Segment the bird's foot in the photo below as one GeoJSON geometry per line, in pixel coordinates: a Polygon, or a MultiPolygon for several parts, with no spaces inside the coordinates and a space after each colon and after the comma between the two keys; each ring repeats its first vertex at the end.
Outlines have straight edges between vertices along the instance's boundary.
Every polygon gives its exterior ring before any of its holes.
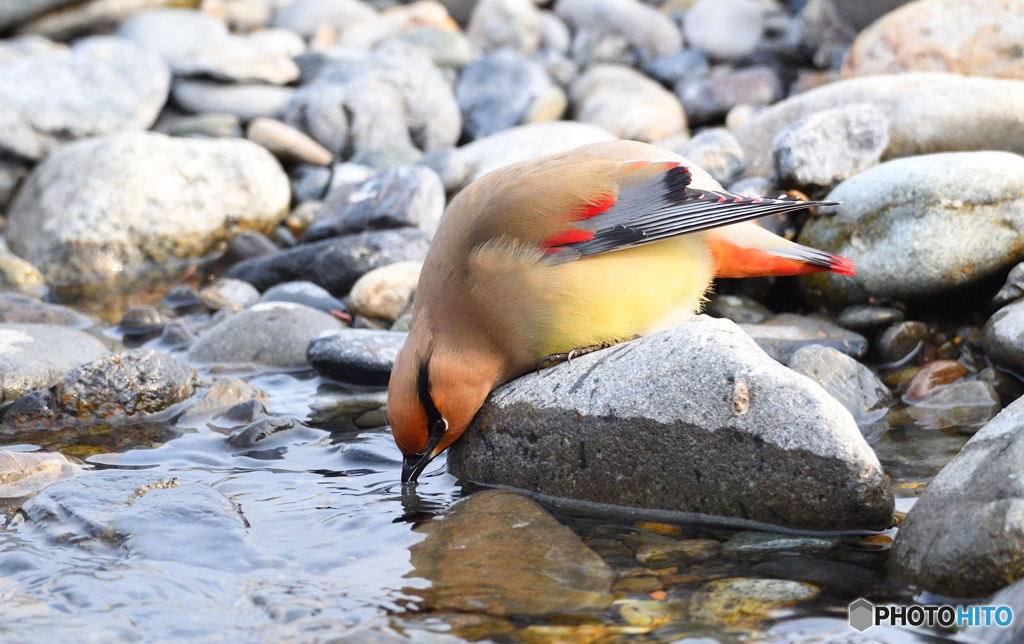
{"type": "Polygon", "coordinates": [[[578,357],[612,346],[612,343],[606,343],[571,349],[569,352],[552,354],[544,357],[538,362],[537,369],[538,373],[542,369],[564,362],[569,363],[574,358],[578,357]]]}

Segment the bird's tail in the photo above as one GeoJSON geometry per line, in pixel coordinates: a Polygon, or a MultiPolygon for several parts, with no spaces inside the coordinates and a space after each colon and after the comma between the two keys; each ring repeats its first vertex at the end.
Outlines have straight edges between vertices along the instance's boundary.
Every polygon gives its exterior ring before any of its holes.
{"type": "Polygon", "coordinates": [[[715,276],[733,278],[741,277],[780,276],[825,272],[831,272],[844,275],[854,275],[856,267],[852,260],[789,241],[770,232],[751,222],[747,222],[708,231],[708,245],[715,262],[715,276]]]}

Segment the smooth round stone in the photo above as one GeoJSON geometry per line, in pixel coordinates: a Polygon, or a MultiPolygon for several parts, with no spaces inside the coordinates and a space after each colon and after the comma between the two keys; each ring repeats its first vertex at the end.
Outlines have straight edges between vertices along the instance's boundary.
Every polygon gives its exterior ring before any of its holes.
{"type": "Polygon", "coordinates": [[[905,5],[888,13],[857,36],[844,59],[843,74],[849,76],[922,71],[939,71],[969,75],[1024,79],[1021,46],[1024,29],[1024,14],[1015,1],[961,0],[952,3],[941,0],[920,0],[905,5]]]}
{"type": "Polygon", "coordinates": [[[962,363],[950,360],[937,360],[924,366],[913,378],[909,383],[903,397],[905,401],[912,403],[921,401],[935,393],[937,389],[956,381],[967,374],[967,369],[962,363]]]}
{"type": "Polygon", "coordinates": [[[785,535],[770,533],[747,531],[737,533],[721,545],[722,552],[728,554],[760,554],[764,553],[786,551],[807,553],[829,551],[838,546],[839,538],[828,538],[785,535]]]}
{"type": "Polygon", "coordinates": [[[939,296],[955,288],[971,285],[1011,266],[1024,256],[1019,233],[1024,224],[1024,157],[1004,152],[984,151],[925,155],[889,161],[869,169],[839,184],[826,198],[840,203],[833,216],[812,218],[800,233],[800,243],[852,259],[858,267],[856,276],[821,274],[804,276],[801,280],[802,291],[809,300],[836,305],[863,303],[870,298],[917,299],[939,296]]]}
{"type": "Polygon", "coordinates": [[[540,47],[547,51],[563,54],[568,53],[571,43],[571,35],[565,22],[551,11],[545,10],[541,10],[539,13],[541,32],[541,40],[540,47]]]}
{"type": "Polygon", "coordinates": [[[687,42],[692,46],[719,60],[732,60],[740,58],[752,52],[760,42],[764,28],[762,10],[758,3],[751,0],[698,0],[685,14],[684,33],[687,42]]]}
{"type": "Polygon", "coordinates": [[[466,33],[470,41],[478,51],[487,52],[504,49],[516,51],[523,54],[530,54],[538,48],[541,40],[541,22],[540,13],[532,0],[481,0],[476,3],[467,26],[466,33]]]}
{"type": "Polygon", "coordinates": [[[96,338],[80,331],[63,326],[38,323],[28,324],[0,323],[0,403],[15,399],[35,389],[53,384],[67,371],[84,362],[96,359],[108,353],[107,348],[96,338]]]}
{"type": "Polygon", "coordinates": [[[792,557],[783,557],[755,564],[753,568],[755,573],[766,577],[807,582],[828,590],[832,589],[847,596],[866,596],[881,580],[876,572],[850,563],[814,558],[792,557]]]}
{"type": "Polygon", "coordinates": [[[209,81],[177,79],[173,85],[172,94],[175,101],[181,108],[194,113],[204,113],[211,112],[232,114],[243,120],[249,120],[261,117],[278,117],[284,114],[297,90],[293,88],[251,83],[247,84],[234,83],[226,84],[209,81]]]}
{"type": "MultiPolygon", "coordinates": [[[[45,280],[38,268],[21,258],[11,253],[4,252],[0,248],[0,291],[15,292],[31,296],[42,296],[46,290],[45,280]]],[[[0,211],[2,211],[2,198],[0,198],[0,211]]]]}
{"type": "Polygon", "coordinates": [[[377,13],[369,6],[358,0],[294,0],[283,5],[275,14],[273,20],[274,26],[288,29],[308,39],[316,35],[317,30],[326,27],[337,30],[343,29],[347,25],[364,20],[373,19],[377,13]]]}
{"type": "Polygon", "coordinates": [[[196,289],[189,285],[184,284],[175,287],[166,293],[163,300],[164,305],[170,308],[179,314],[185,314],[197,311],[205,305],[196,289]]]}
{"type": "Polygon", "coordinates": [[[382,386],[387,384],[398,353],[405,341],[407,334],[369,329],[345,329],[320,335],[309,344],[307,354],[309,363],[321,374],[337,380],[350,383],[382,386]]]}
{"type": "Polygon", "coordinates": [[[369,317],[393,321],[408,307],[416,288],[422,267],[422,262],[410,261],[388,265],[372,270],[362,277],[354,284],[349,296],[353,312],[369,317]]]}
{"type": "Polygon", "coordinates": [[[884,364],[896,364],[901,363],[918,354],[929,337],[929,331],[926,324],[914,321],[904,321],[892,325],[885,330],[875,343],[874,350],[877,360],[884,364]]]}
{"type": "Polygon", "coordinates": [[[232,432],[225,441],[231,446],[241,448],[253,447],[275,434],[295,429],[300,426],[296,419],[284,417],[270,417],[259,419],[232,432]]]}
{"type": "Polygon", "coordinates": [[[0,292],[0,323],[17,323],[28,324],[33,323],[59,325],[82,329],[93,326],[92,320],[86,316],[66,306],[44,302],[37,299],[23,294],[11,292],[0,292]]]}
{"type": "Polygon", "coordinates": [[[986,323],[983,330],[983,347],[987,356],[995,363],[1019,374],[1024,372],[1024,301],[1018,300],[998,310],[986,323]]]}
{"type": "MultiPolygon", "coordinates": [[[[688,119],[691,125],[701,125],[721,120],[733,108],[739,105],[771,105],[784,94],[778,77],[772,69],[765,67],[747,67],[719,75],[684,79],[676,84],[675,91],[684,108],[688,119]]],[[[768,174],[771,172],[758,168],[756,174],[768,174]]],[[[750,148],[744,141],[743,146],[749,154],[750,148]]],[[[737,134],[738,139],[742,141],[742,135],[737,134]]]]}
{"type": "Polygon", "coordinates": [[[168,351],[185,347],[191,344],[197,337],[193,332],[188,323],[184,320],[171,320],[164,328],[159,340],[159,346],[163,349],[168,351]]]}
{"type": "Polygon", "coordinates": [[[72,477],[80,471],[80,467],[60,453],[28,452],[6,450],[0,450],[0,500],[27,496],[57,481],[72,477]]]}
{"type": "Polygon", "coordinates": [[[261,117],[251,120],[246,131],[246,138],[262,146],[281,159],[287,161],[323,166],[330,165],[333,158],[332,154],[316,141],[301,131],[275,119],[261,117]]]}
{"type": "Polygon", "coordinates": [[[574,82],[570,92],[577,120],[599,126],[619,138],[649,142],[657,141],[687,130],[686,116],[677,98],[658,83],[631,68],[619,65],[598,65],[591,68],[574,82]]]}
{"type": "Polygon", "coordinates": [[[421,26],[403,30],[397,37],[423,50],[433,63],[441,68],[461,69],[471,62],[475,56],[472,46],[468,38],[460,31],[451,31],[428,26],[421,26]]]}
{"type": "Polygon", "coordinates": [[[758,197],[777,196],[780,192],[769,178],[765,177],[747,177],[736,182],[729,186],[730,191],[753,197],[758,197]]]}
{"type": "Polygon", "coordinates": [[[239,311],[251,305],[260,299],[260,293],[252,285],[245,281],[229,278],[220,278],[212,284],[202,289],[199,293],[199,297],[208,308],[214,311],[226,310],[231,311],[239,311]]]}
{"type": "Polygon", "coordinates": [[[859,424],[863,425],[878,421],[886,415],[893,401],[891,392],[879,378],[867,367],[850,357],[832,348],[816,345],[810,345],[802,348],[794,353],[788,364],[791,369],[809,377],[820,385],[850,411],[859,424]]]}
{"type": "MultiPolygon", "coordinates": [[[[576,42],[574,48],[580,40],[589,35],[597,42],[619,39],[626,48],[632,49],[640,59],[655,59],[678,52],[682,47],[683,40],[681,32],[671,19],[645,3],[619,0],[558,0],[554,7],[555,13],[574,29],[576,42]]],[[[607,58],[582,56],[576,54],[577,62],[601,62],[607,58]]]]}
{"type": "Polygon", "coordinates": [[[645,63],[644,72],[665,85],[673,86],[679,83],[707,76],[710,71],[710,65],[704,53],[697,49],[685,49],[676,53],[645,63]]]}
{"type": "MultiPolygon", "coordinates": [[[[266,394],[248,383],[238,378],[228,377],[219,377],[206,389],[200,394],[196,396],[184,414],[178,418],[177,423],[183,426],[195,427],[250,401],[255,401],[261,403],[266,400],[266,394]]],[[[255,417],[251,412],[247,417],[250,423],[255,417]]]]}
{"type": "Polygon", "coordinates": [[[924,428],[937,430],[953,428],[962,433],[973,433],[997,414],[1001,407],[999,396],[991,384],[981,381],[969,381],[967,382],[955,382],[939,389],[928,397],[911,405],[908,410],[912,418],[924,428]]]}
{"type": "Polygon", "coordinates": [[[232,264],[239,261],[264,256],[278,252],[280,248],[270,239],[265,235],[251,231],[244,231],[230,241],[223,259],[232,264]]]}
{"type": "Polygon", "coordinates": [[[34,17],[61,7],[74,4],[77,0],[20,0],[16,2],[6,3],[0,8],[0,29],[5,31],[34,17]]]}
{"type": "Polygon", "coordinates": [[[137,306],[129,309],[125,312],[118,326],[119,330],[126,336],[142,336],[159,333],[167,323],[167,319],[153,306],[137,306]]]}
{"type": "Polygon", "coordinates": [[[905,314],[900,309],[867,305],[852,305],[843,309],[838,315],[837,320],[840,325],[854,331],[867,331],[887,326],[897,322],[903,321],[905,314]]]}
{"type": "Polygon", "coordinates": [[[744,153],[739,143],[729,131],[723,128],[709,128],[698,133],[678,150],[680,154],[708,172],[719,184],[728,185],[741,178],[745,170],[744,153]]]}
{"type": "Polygon", "coordinates": [[[820,592],[816,586],[801,582],[774,579],[728,578],[709,582],[698,589],[690,599],[690,618],[706,624],[718,624],[735,628],[754,628],[761,622],[767,620],[778,611],[815,598],[820,592]]]}
{"type": "Polygon", "coordinates": [[[221,138],[238,137],[242,136],[241,119],[234,114],[210,112],[192,115],[185,115],[172,118],[162,118],[155,128],[158,131],[172,136],[183,137],[198,137],[221,138]]]}
{"type": "Polygon", "coordinates": [[[783,313],[758,324],[744,324],[740,325],[768,355],[785,364],[789,362],[797,350],[810,345],[820,345],[832,348],[852,357],[862,357],[867,351],[867,341],[864,337],[824,320],[792,314],[783,313]]]}
{"type": "Polygon", "coordinates": [[[567,102],[564,92],[550,79],[542,66],[537,62],[510,51],[499,51],[484,56],[467,65],[460,75],[456,90],[456,97],[463,115],[464,131],[470,141],[525,122],[553,121],[563,115],[567,102]]]}
{"type": "Polygon", "coordinates": [[[992,303],[997,306],[1001,307],[1021,298],[1024,294],[1024,262],[1013,267],[1008,274],[1004,284],[993,298],[992,303]]]}
{"type": "Polygon", "coordinates": [[[327,291],[314,283],[305,281],[279,283],[265,291],[260,298],[260,302],[290,302],[303,305],[329,313],[340,312],[346,312],[347,308],[342,301],[332,295],[327,291]]]}
{"type": "Polygon", "coordinates": [[[352,393],[341,393],[332,391],[325,393],[319,393],[310,402],[310,421],[318,426],[335,427],[339,425],[344,426],[344,422],[361,417],[367,413],[386,410],[387,400],[387,391],[368,391],[352,393]]]}
{"type": "Polygon", "coordinates": [[[772,311],[756,300],[750,297],[741,295],[712,294],[705,308],[705,312],[712,317],[729,319],[739,324],[757,324],[766,320],[774,315],[772,311]]]}

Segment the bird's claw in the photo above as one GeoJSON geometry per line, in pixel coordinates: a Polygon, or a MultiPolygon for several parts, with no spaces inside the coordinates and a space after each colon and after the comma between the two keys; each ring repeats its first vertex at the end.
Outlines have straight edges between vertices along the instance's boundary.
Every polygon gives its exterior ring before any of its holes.
{"type": "Polygon", "coordinates": [[[574,358],[611,346],[610,344],[599,344],[590,346],[574,348],[567,352],[551,354],[543,358],[538,362],[537,369],[538,374],[543,369],[564,362],[568,364],[574,358]]]}

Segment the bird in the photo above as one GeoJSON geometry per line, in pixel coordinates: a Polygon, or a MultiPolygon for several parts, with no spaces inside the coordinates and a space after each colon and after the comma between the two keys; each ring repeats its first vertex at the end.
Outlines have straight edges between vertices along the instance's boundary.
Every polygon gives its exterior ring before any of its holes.
{"type": "Polygon", "coordinates": [[[387,412],[394,439],[403,456],[402,483],[414,483],[427,465],[463,434],[493,388],[546,364],[673,326],[699,312],[714,277],[793,275],[826,271],[851,276],[856,268],[850,260],[786,240],[751,221],[757,218],[832,203],[801,201],[791,197],[757,198],[725,191],[707,172],[667,149],[634,141],[609,141],[512,164],[478,178],[452,198],[431,241],[414,294],[409,332],[394,364],[388,385],[387,412]]]}

